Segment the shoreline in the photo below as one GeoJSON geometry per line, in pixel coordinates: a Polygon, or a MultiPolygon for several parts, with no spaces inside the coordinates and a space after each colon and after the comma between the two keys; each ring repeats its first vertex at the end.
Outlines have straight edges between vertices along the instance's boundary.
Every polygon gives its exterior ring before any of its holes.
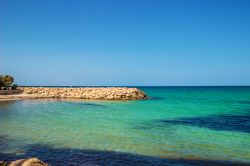
{"type": "Polygon", "coordinates": [[[148,96],[142,91],[137,88],[117,87],[94,87],[88,88],[90,87],[78,88],[57,88],[37,87],[19,87],[20,93],[16,94],[0,95],[0,101],[11,101],[15,100],[32,99],[43,99],[47,98],[64,99],[74,99],[95,100],[141,100],[148,99],[148,96]]]}

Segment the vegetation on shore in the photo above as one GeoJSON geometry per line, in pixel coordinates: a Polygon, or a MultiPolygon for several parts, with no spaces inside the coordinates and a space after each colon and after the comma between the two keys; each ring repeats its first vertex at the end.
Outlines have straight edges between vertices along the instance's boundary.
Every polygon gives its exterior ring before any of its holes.
{"type": "Polygon", "coordinates": [[[14,82],[14,77],[13,77],[9,75],[0,75],[0,90],[12,90],[17,89],[17,84],[13,84],[14,82]]]}

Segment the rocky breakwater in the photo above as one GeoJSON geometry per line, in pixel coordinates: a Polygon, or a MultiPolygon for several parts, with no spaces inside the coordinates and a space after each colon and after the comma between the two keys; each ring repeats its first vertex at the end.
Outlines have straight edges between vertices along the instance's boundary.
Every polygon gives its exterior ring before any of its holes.
{"type": "Polygon", "coordinates": [[[37,158],[31,158],[27,159],[22,159],[14,161],[8,162],[0,161],[0,166],[49,166],[49,165],[43,162],[37,158]]]}
{"type": "Polygon", "coordinates": [[[81,99],[102,100],[137,100],[146,99],[148,98],[144,92],[136,88],[115,87],[95,88],[49,88],[41,87],[43,88],[29,87],[25,87],[21,88],[18,89],[23,90],[22,95],[29,98],[64,98],[81,99]]]}

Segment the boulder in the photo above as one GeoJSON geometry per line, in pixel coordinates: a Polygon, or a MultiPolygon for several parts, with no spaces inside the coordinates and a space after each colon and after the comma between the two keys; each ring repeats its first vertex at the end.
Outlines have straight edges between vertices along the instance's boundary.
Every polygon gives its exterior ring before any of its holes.
{"type": "MultiPolygon", "coordinates": [[[[33,157],[35,158],[22,159],[14,161],[8,162],[3,163],[4,166],[6,165],[7,166],[47,166],[49,165],[43,162],[37,158],[33,157]]],[[[2,165],[1,163],[0,161],[0,165],[2,165]]]]}

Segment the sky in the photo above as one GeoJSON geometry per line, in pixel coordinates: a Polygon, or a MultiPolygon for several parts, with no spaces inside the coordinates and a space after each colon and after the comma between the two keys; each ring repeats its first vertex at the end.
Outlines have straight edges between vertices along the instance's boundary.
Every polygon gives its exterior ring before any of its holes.
{"type": "Polygon", "coordinates": [[[14,76],[16,83],[20,85],[81,86],[176,86],[239,85],[250,85],[250,1],[244,0],[111,0],[0,0],[0,74],[8,74],[14,76]]]}

